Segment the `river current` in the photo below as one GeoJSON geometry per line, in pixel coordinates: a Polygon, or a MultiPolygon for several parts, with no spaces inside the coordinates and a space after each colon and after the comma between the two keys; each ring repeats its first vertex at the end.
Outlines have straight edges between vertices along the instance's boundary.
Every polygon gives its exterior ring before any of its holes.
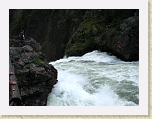
{"type": "Polygon", "coordinates": [[[65,57],[62,59],[58,60],[54,62],[50,62],[58,71],[58,82],[54,87],[48,97],[47,104],[47,106],[135,106],[139,105],[139,69],[139,63],[138,61],[134,62],[125,62],[121,60],[116,57],[105,52],[101,52],[96,50],[96,51],[89,52],[82,56],[65,57]]]}

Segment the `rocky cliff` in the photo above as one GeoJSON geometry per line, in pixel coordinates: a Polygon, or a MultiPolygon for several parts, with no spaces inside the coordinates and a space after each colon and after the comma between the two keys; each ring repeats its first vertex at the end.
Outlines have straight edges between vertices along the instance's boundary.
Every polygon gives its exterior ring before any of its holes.
{"type": "Polygon", "coordinates": [[[29,9],[25,10],[19,9],[21,10],[9,9],[9,21],[10,27],[9,29],[10,35],[18,35],[18,34],[22,28],[25,32],[25,36],[30,36],[40,43],[42,47],[42,52],[47,56],[45,60],[50,61],[56,60],[62,58],[66,53],[68,56],[73,55],[82,55],[87,52],[97,49],[111,53],[121,59],[127,61],[139,60],[139,10],[133,9],[113,9],[115,10],[109,9],[108,10],[102,9],[96,10],[88,9],[90,10],[84,9],[79,9],[71,10],[66,9],[62,10],[56,9],[44,10],[33,10],[29,9]]]}
{"type": "Polygon", "coordinates": [[[33,38],[38,42],[40,43],[42,48],[41,51],[47,56],[46,59],[48,61],[53,61],[59,59],[63,57],[65,53],[66,44],[67,44],[71,36],[75,31],[83,19],[83,15],[85,12],[85,10],[59,10],[58,9],[54,10],[53,9],[47,10],[29,10],[31,9],[25,10],[19,9],[17,10],[11,10],[9,11],[10,15],[10,20],[9,18],[10,24],[10,26],[9,31],[10,35],[17,36],[20,32],[21,29],[24,29],[25,35],[25,37],[29,36],[33,38]]]}
{"type": "Polygon", "coordinates": [[[92,18],[90,17],[83,21],[80,25],[77,30],[71,37],[67,45],[66,51],[66,55],[69,56],[80,56],[95,49],[110,53],[125,61],[135,61],[139,60],[139,16],[137,16],[136,14],[128,18],[122,20],[120,23],[116,24],[112,23],[108,25],[103,24],[100,18],[92,18]]]}
{"type": "Polygon", "coordinates": [[[14,68],[15,74],[17,78],[17,82],[21,96],[22,100],[22,105],[29,106],[45,106],[47,103],[47,99],[48,95],[51,91],[53,87],[57,82],[57,71],[52,65],[47,63],[45,60],[45,55],[41,53],[41,48],[40,44],[36,42],[33,38],[28,38],[30,39],[26,39],[25,44],[23,47],[18,47],[19,45],[19,40],[15,39],[10,39],[9,42],[9,52],[10,58],[14,68]]]}

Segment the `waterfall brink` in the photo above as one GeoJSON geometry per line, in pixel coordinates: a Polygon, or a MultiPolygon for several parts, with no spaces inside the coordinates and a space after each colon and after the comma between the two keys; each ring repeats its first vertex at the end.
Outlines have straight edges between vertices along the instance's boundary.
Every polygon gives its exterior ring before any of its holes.
{"type": "Polygon", "coordinates": [[[97,51],[90,52],[80,57],[65,57],[62,59],[58,60],[54,62],[50,62],[58,71],[58,82],[54,87],[51,93],[49,94],[47,104],[49,106],[134,106],[139,105],[139,88],[138,84],[139,76],[138,70],[139,72],[139,63],[138,61],[134,62],[125,62],[105,52],[101,52],[96,50],[97,51]]]}

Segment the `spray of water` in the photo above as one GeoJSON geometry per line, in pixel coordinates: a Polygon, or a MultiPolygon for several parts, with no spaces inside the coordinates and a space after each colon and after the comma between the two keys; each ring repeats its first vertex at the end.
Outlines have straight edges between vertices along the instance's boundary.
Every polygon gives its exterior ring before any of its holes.
{"type": "Polygon", "coordinates": [[[84,55],[81,57],[70,57],[61,59],[54,62],[49,63],[53,64],[58,71],[58,82],[54,87],[51,93],[49,94],[48,99],[47,105],[50,106],[115,106],[132,105],[130,106],[139,105],[138,77],[139,63],[137,62],[126,62],[122,61],[114,56],[109,55],[105,52],[94,51],[84,55]]]}

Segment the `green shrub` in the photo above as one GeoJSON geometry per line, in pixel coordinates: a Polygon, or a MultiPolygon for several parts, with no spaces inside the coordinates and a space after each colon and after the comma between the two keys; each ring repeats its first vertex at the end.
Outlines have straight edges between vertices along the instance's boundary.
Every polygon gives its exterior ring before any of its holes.
{"type": "Polygon", "coordinates": [[[30,69],[31,68],[30,64],[28,64],[24,66],[26,67],[24,68],[30,69]]]}
{"type": "Polygon", "coordinates": [[[39,64],[41,62],[45,62],[43,60],[39,59],[36,60],[32,62],[35,64],[39,64]]]}

